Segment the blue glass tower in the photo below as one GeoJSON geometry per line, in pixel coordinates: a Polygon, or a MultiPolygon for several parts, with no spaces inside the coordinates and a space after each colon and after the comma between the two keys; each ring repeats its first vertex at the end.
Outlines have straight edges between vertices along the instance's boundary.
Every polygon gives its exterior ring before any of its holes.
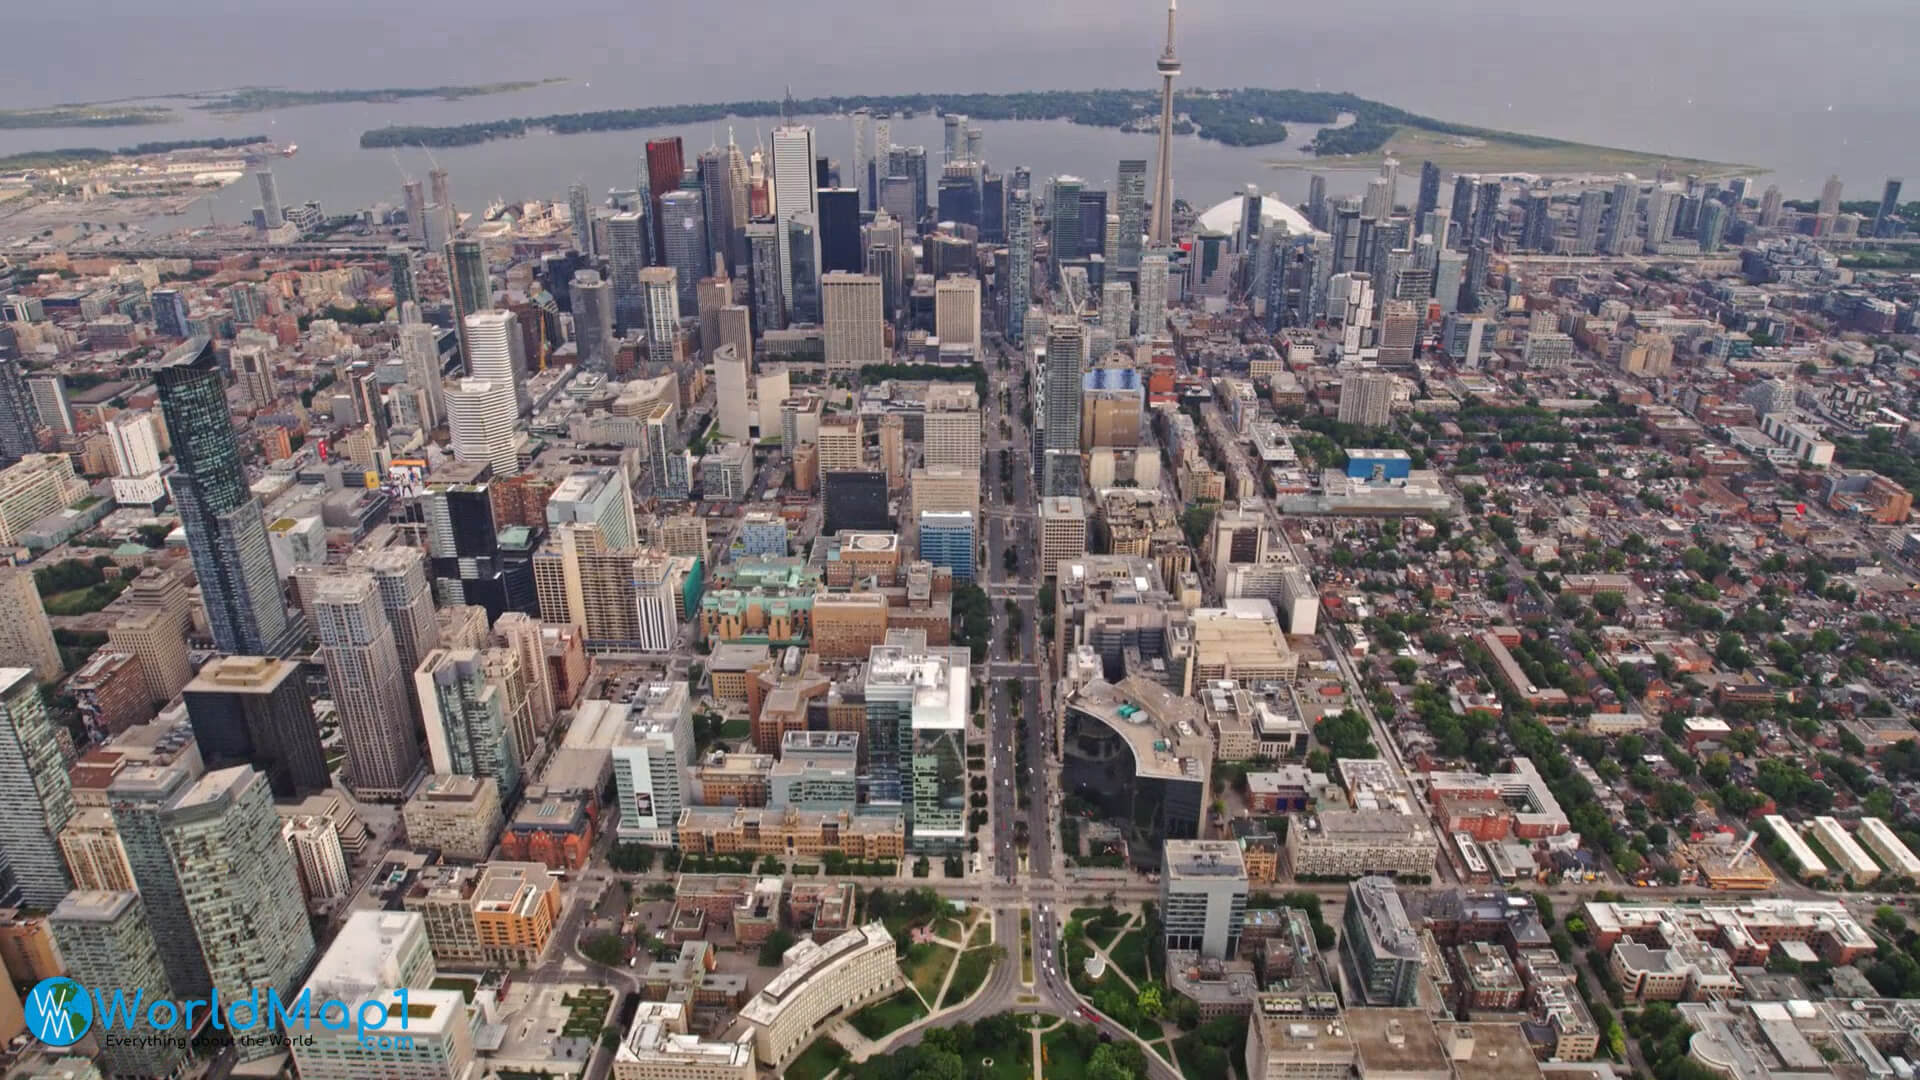
{"type": "Polygon", "coordinates": [[[968,511],[944,512],[926,511],[919,516],[919,557],[933,564],[951,570],[955,583],[971,583],[975,577],[974,561],[976,541],[974,515],[968,511]]]}

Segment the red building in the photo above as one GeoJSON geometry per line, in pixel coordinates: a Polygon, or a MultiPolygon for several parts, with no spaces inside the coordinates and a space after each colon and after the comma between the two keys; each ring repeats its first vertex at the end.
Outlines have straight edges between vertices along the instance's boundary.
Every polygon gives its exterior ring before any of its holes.
{"type": "Polygon", "coordinates": [[[530,788],[520,807],[500,837],[501,858],[510,860],[539,862],[554,870],[579,870],[587,864],[594,838],[593,821],[586,796],[576,793],[548,792],[538,787],[530,788]]]}

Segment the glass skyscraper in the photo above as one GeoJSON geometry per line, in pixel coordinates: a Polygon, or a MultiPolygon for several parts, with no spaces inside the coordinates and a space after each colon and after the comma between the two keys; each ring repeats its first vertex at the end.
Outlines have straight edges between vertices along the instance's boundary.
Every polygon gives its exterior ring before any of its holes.
{"type": "Polygon", "coordinates": [[[215,645],[223,653],[244,655],[288,656],[304,637],[304,627],[288,617],[258,500],[250,490],[224,392],[224,385],[210,338],[197,338],[167,354],[155,371],[166,428],[172,435],[176,468],[168,483],[182,521],[215,645]]]}

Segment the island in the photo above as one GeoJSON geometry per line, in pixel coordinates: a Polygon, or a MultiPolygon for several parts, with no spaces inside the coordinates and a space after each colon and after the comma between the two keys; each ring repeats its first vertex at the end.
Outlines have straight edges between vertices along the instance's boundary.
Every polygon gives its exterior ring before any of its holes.
{"type": "MultiPolygon", "coordinates": [[[[1338,159],[1360,166],[1390,150],[1410,154],[1432,151],[1456,170],[1523,166],[1527,161],[1552,162],[1589,169],[1646,167],[1659,161],[1685,165],[1705,175],[1747,170],[1742,166],[1581,144],[1542,136],[1491,130],[1432,118],[1346,92],[1254,88],[1192,89],[1177,92],[1175,132],[1238,147],[1276,146],[1287,142],[1289,122],[1319,127],[1307,150],[1318,159],[1338,159]]],[[[862,108],[899,114],[958,113],[977,120],[1054,120],[1129,131],[1151,132],[1158,124],[1158,98],[1152,90],[1101,89],[1005,93],[869,95],[665,105],[505,119],[448,126],[389,126],[362,133],[362,148],[411,146],[460,147],[542,131],[558,134],[645,129],[743,118],[839,114],[862,108]]]]}
{"type": "Polygon", "coordinates": [[[64,127],[103,127],[132,126],[162,123],[172,118],[172,112],[164,107],[127,105],[86,104],[82,103],[30,108],[0,109],[0,130],[64,127]]]}
{"type": "Polygon", "coordinates": [[[515,92],[566,81],[562,78],[553,77],[539,80],[505,81],[485,84],[426,87],[324,90],[293,90],[275,87],[246,87],[189,96],[200,100],[197,109],[218,112],[251,112],[307,106],[352,103],[391,103],[410,99],[431,98],[447,101],[515,92]]]}

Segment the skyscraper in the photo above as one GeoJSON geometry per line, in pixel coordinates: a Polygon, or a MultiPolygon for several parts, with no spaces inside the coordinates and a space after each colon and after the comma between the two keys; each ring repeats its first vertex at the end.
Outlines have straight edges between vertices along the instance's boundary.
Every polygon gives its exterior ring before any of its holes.
{"type": "Polygon", "coordinates": [[[675,269],[680,311],[691,312],[698,310],[698,281],[712,272],[713,258],[706,230],[707,210],[702,192],[697,189],[680,188],[667,193],[660,198],[663,264],[675,269]]]}
{"type": "Polygon", "coordinates": [[[166,765],[143,765],[124,768],[110,783],[106,798],[159,948],[161,962],[174,995],[204,995],[209,986],[208,968],[183,895],[179,874],[167,841],[167,807],[192,784],[196,774],[181,759],[166,765]]]}
{"type": "Polygon", "coordinates": [[[1051,236],[1051,250],[1055,277],[1061,265],[1084,254],[1084,238],[1081,234],[1081,217],[1080,202],[1084,183],[1079,177],[1062,175],[1054,178],[1050,211],[1052,221],[1051,236]]]}
{"type": "Polygon", "coordinates": [[[787,237],[788,262],[791,290],[787,295],[788,309],[793,323],[819,323],[822,319],[820,260],[820,249],[816,214],[800,213],[788,217],[783,225],[783,235],[787,237]]]}
{"type": "Polygon", "coordinates": [[[759,334],[785,328],[785,295],[780,264],[779,224],[770,220],[750,222],[745,231],[749,256],[751,309],[756,330],[759,334]]]}
{"type": "Polygon", "coordinates": [[[316,632],[342,729],[347,753],[346,772],[349,784],[362,798],[396,800],[402,797],[419,771],[420,755],[394,632],[384,612],[372,574],[351,572],[323,578],[314,588],[312,604],[316,632]]]}
{"type": "MultiPolygon", "coordinates": [[[[1082,367],[1085,353],[1084,331],[1078,319],[1070,316],[1057,316],[1049,321],[1042,409],[1045,425],[1043,449],[1054,454],[1071,455],[1077,466],[1080,444],[1082,367]]],[[[1043,495],[1077,496],[1079,492],[1077,469],[1072,476],[1055,476],[1053,467],[1049,464],[1043,478],[1047,482],[1043,495]]]]}
{"type": "Polygon", "coordinates": [[[214,768],[247,763],[263,771],[277,797],[321,791],[331,783],[313,709],[298,664],[273,658],[228,656],[210,659],[183,691],[184,702],[203,759],[214,768]]]}
{"type": "Polygon", "coordinates": [[[38,452],[38,445],[35,437],[37,412],[25,377],[23,360],[0,347],[0,468],[15,464],[27,455],[38,452]]]}
{"type": "Polygon", "coordinates": [[[953,275],[940,279],[936,284],[935,313],[935,333],[943,345],[955,344],[972,346],[977,350],[981,345],[981,308],[979,280],[970,276],[953,275]]]}
{"type": "Polygon", "coordinates": [[[595,248],[588,191],[583,183],[576,182],[569,188],[569,203],[570,221],[577,251],[590,258],[598,254],[595,248]]]}
{"type": "Polygon", "coordinates": [[[527,368],[524,339],[516,316],[511,311],[485,311],[466,316],[463,322],[466,340],[465,357],[468,377],[512,388],[516,415],[523,415],[530,410],[531,402],[525,383],[527,368]]]}
{"type": "Polygon", "coordinates": [[[647,192],[655,251],[663,251],[665,218],[661,211],[660,201],[666,194],[679,188],[685,171],[683,144],[678,135],[662,139],[649,140],[646,144],[647,192]]]}
{"type": "Polygon", "coordinates": [[[1140,271],[1136,337],[1149,340],[1166,332],[1166,323],[1169,269],[1168,258],[1165,254],[1155,253],[1142,256],[1140,271]]]}
{"type": "Polygon", "coordinates": [[[151,292],[150,299],[153,309],[155,332],[162,336],[178,338],[190,337],[190,310],[185,294],[176,289],[156,289],[151,292]]]}
{"type": "Polygon", "coordinates": [[[1589,187],[1581,192],[1575,224],[1574,254],[1592,255],[1597,248],[1607,195],[1599,187],[1589,187]]]}
{"type": "Polygon", "coordinates": [[[642,304],[648,361],[656,373],[675,362],[681,312],[679,304],[680,291],[674,267],[647,267],[640,272],[642,304]]]}
{"type": "MultiPolygon", "coordinates": [[[[1438,207],[1441,178],[1441,170],[1431,161],[1422,161],[1420,181],[1414,220],[1419,221],[1424,220],[1425,215],[1438,207]]],[[[1436,238],[1436,242],[1443,242],[1445,238],[1436,238]]]]}
{"type": "Polygon", "coordinates": [[[390,245],[386,252],[390,283],[396,306],[411,301],[416,302],[420,299],[416,283],[412,250],[404,245],[390,245]]]}
{"type": "Polygon", "coordinates": [[[873,275],[834,273],[822,279],[825,337],[825,362],[829,372],[854,372],[865,366],[886,363],[884,296],[881,280],[873,275]]]}
{"type": "MultiPolygon", "coordinates": [[[[137,892],[76,891],[63,898],[47,919],[69,976],[84,986],[122,991],[129,1000],[173,999],[178,991],[169,982],[146,906],[137,892]]],[[[101,1047],[101,1063],[112,1076],[174,1076],[190,1053],[186,1042],[157,1038],[120,1038],[101,1047]]]]}
{"type": "Polygon", "coordinates": [[[1832,230],[1834,222],[1838,215],[1843,193],[1843,186],[1840,176],[1831,174],[1823,186],[1815,226],[1815,235],[1825,235],[1832,230]]]}
{"type": "Polygon", "coordinates": [[[1031,288],[1034,258],[1033,209],[1029,188],[1019,185],[1011,193],[1007,212],[1008,262],[1008,279],[1006,285],[1006,339],[1017,346],[1025,341],[1024,322],[1031,299],[1031,288]]]}
{"type": "Polygon", "coordinates": [[[449,241],[447,247],[447,271],[457,325],[463,324],[467,316],[492,309],[491,288],[481,247],[477,238],[457,237],[449,241]]]}
{"type": "Polygon", "coordinates": [[[595,270],[581,269],[574,273],[570,287],[577,361],[582,370],[604,374],[611,369],[614,345],[614,305],[612,287],[595,270]]]}
{"type": "Polygon", "coordinates": [[[1881,201],[1872,224],[1872,235],[1880,238],[1889,237],[1895,234],[1895,227],[1903,181],[1901,177],[1891,177],[1886,180],[1881,201]]]}
{"type": "Polygon", "coordinates": [[[614,308],[614,322],[622,333],[641,327],[644,323],[642,295],[639,274],[647,265],[648,240],[645,220],[638,213],[627,212],[614,215],[608,219],[609,267],[614,308]]]}
{"type": "Polygon", "coordinates": [[[727,150],[714,145],[699,156],[697,165],[710,261],[703,267],[701,277],[712,271],[712,258],[718,258],[732,273],[734,261],[731,242],[732,206],[732,180],[727,150]]]}
{"type": "Polygon", "coordinates": [[[1150,246],[1157,249],[1170,248],[1172,241],[1172,197],[1171,130],[1173,123],[1173,81],[1182,71],[1174,49],[1175,10],[1178,0],[1169,0],[1166,45],[1155,67],[1162,78],[1162,105],[1158,136],[1158,168],[1153,204],[1153,216],[1149,239],[1150,246]]]}
{"type": "Polygon", "coordinates": [[[1622,181],[1615,184],[1610,195],[1604,228],[1605,242],[1601,248],[1608,254],[1624,254],[1628,252],[1638,225],[1638,189],[1632,182],[1622,181]]]}
{"type": "Polygon", "coordinates": [[[348,557],[347,566],[372,574],[382,609],[393,631],[397,653],[403,672],[411,672],[427,654],[439,645],[439,628],[427,573],[425,555],[420,548],[397,545],[391,547],[356,551],[348,557]]]}
{"type": "Polygon", "coordinates": [[[1354,371],[1343,378],[1338,410],[1338,419],[1340,423],[1372,428],[1386,427],[1390,422],[1395,381],[1393,375],[1383,372],[1354,371]]]}
{"type": "Polygon", "coordinates": [[[403,181],[403,201],[407,214],[408,240],[415,243],[421,243],[426,237],[426,199],[423,186],[418,180],[409,178],[403,181]]]}
{"type": "Polygon", "coordinates": [[[0,667],[0,797],[7,809],[0,817],[0,892],[10,904],[24,903],[44,910],[55,906],[72,885],[56,838],[74,814],[72,791],[53,726],[31,668],[0,667]]]}
{"type": "MultiPolygon", "coordinates": [[[[238,766],[207,773],[178,795],[165,811],[166,842],[173,858],[187,912],[205,958],[212,985],[235,999],[257,989],[276,988],[283,996],[292,994],[315,949],[294,859],[284,842],[266,778],[253,768],[238,766]]],[[[270,1043],[240,1044],[240,1059],[255,1059],[273,1052],[270,1043]]]]}
{"type": "Polygon", "coordinates": [[[487,680],[480,652],[470,648],[433,650],[414,671],[412,677],[421,706],[431,766],[433,773],[491,778],[496,782],[502,801],[511,803],[521,786],[521,759],[526,750],[518,746],[509,724],[503,689],[487,680]]]}
{"type": "Polygon", "coordinates": [[[1122,159],[1118,164],[1115,195],[1115,209],[1118,216],[1118,250],[1109,253],[1116,267],[1124,272],[1138,268],[1142,250],[1144,222],[1146,178],[1146,161],[1142,159],[1122,159]]]}
{"type": "Polygon", "coordinates": [[[260,195],[265,227],[270,230],[280,227],[285,220],[273,172],[270,166],[260,164],[255,167],[254,173],[260,195]]]}
{"type": "Polygon", "coordinates": [[[859,273],[864,270],[864,256],[860,243],[860,218],[857,190],[852,188],[821,189],[816,194],[819,204],[819,230],[822,274],[840,271],[859,273]]]}
{"type": "Polygon", "coordinates": [[[859,107],[851,113],[853,139],[852,178],[862,209],[871,210],[875,208],[874,166],[875,156],[872,110],[866,107],[859,107]]]}
{"type": "Polygon", "coordinates": [[[30,665],[33,677],[46,684],[56,683],[64,673],[64,665],[31,571],[25,567],[3,566],[0,570],[0,612],[6,612],[0,620],[0,655],[10,665],[30,665]]]}
{"type": "MultiPolygon", "coordinates": [[[[802,125],[784,125],[775,129],[773,136],[773,214],[779,226],[776,237],[779,254],[781,294],[786,300],[786,311],[792,313],[795,307],[794,258],[787,224],[795,215],[807,214],[816,222],[819,209],[815,179],[815,149],[813,128],[802,125]]],[[[812,264],[818,268],[817,255],[812,264]]]]}
{"type": "Polygon", "coordinates": [[[259,503],[249,488],[211,339],[198,338],[167,353],[154,372],[176,466],[168,482],[182,521],[215,645],[222,653],[286,656],[304,635],[304,628],[288,619],[259,503]]]}
{"type": "Polygon", "coordinates": [[[517,405],[514,385],[482,379],[464,378],[444,387],[442,394],[450,440],[450,447],[457,461],[487,464],[493,475],[500,478],[517,475],[521,470],[516,432],[517,405]]]}

